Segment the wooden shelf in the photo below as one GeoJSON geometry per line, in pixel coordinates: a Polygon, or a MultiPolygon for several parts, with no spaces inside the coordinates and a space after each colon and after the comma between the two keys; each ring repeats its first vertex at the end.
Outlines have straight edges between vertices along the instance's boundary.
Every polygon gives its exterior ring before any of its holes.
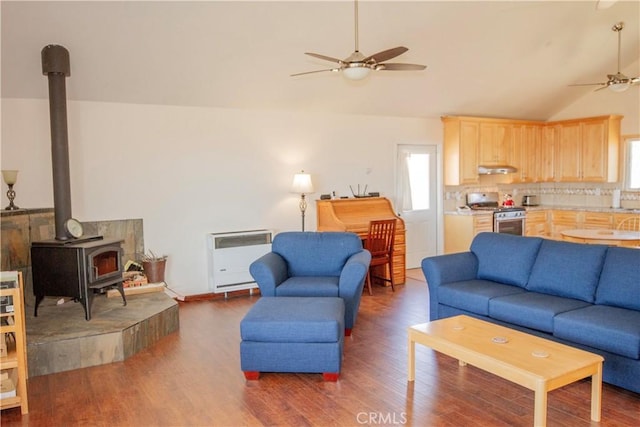
{"type": "Polygon", "coordinates": [[[0,358],[0,371],[4,372],[17,371],[17,375],[13,375],[15,380],[16,392],[16,397],[0,398],[0,409],[4,409],[20,407],[22,414],[28,414],[27,377],[26,337],[23,292],[23,280],[21,272],[1,272],[2,280],[16,278],[17,287],[12,288],[0,289],[0,296],[4,298],[8,297],[12,298],[13,308],[13,313],[4,313],[0,316],[3,322],[8,318],[13,318],[15,324],[7,325],[0,325],[0,331],[1,339],[6,339],[6,334],[11,333],[14,337],[14,342],[8,344],[7,356],[0,358]]]}

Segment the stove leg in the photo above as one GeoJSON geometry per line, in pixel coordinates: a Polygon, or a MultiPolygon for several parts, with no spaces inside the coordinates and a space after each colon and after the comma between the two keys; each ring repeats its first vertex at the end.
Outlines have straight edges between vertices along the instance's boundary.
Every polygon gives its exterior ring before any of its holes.
{"type": "Polygon", "coordinates": [[[34,313],[34,317],[37,317],[37,312],[39,304],[41,303],[45,296],[43,295],[36,295],[35,302],[34,313]]]}
{"type": "Polygon", "coordinates": [[[122,297],[123,301],[123,306],[126,306],[127,304],[127,303],[123,286],[123,283],[121,282],[117,284],[117,288],[122,297]]]}

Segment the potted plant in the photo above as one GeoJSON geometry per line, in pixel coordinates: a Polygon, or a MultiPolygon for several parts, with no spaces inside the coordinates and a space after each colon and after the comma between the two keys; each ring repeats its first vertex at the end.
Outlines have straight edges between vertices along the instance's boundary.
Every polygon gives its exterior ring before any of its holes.
{"type": "Polygon", "coordinates": [[[166,261],[168,257],[167,255],[158,256],[152,251],[150,250],[146,253],[142,254],[141,261],[143,268],[143,270],[147,278],[148,283],[160,283],[165,282],[165,273],[166,261]]]}

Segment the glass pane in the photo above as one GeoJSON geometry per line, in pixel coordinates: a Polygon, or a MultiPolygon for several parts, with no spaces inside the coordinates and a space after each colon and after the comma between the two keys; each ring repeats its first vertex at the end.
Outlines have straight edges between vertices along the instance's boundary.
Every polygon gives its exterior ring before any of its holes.
{"type": "Polygon", "coordinates": [[[407,163],[409,174],[411,196],[412,206],[412,210],[420,210],[429,209],[430,205],[429,194],[429,154],[411,154],[407,159],[407,163]]]}

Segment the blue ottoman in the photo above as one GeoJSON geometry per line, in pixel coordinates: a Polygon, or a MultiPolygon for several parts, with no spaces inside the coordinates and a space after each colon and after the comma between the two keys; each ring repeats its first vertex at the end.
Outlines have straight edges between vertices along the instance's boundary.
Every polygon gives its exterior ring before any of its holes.
{"type": "Polygon", "coordinates": [[[341,297],[261,297],[240,322],[242,341],[240,345],[241,367],[247,380],[257,380],[261,372],[322,373],[326,381],[337,381],[340,372],[344,339],[344,303],[341,297]]]}

